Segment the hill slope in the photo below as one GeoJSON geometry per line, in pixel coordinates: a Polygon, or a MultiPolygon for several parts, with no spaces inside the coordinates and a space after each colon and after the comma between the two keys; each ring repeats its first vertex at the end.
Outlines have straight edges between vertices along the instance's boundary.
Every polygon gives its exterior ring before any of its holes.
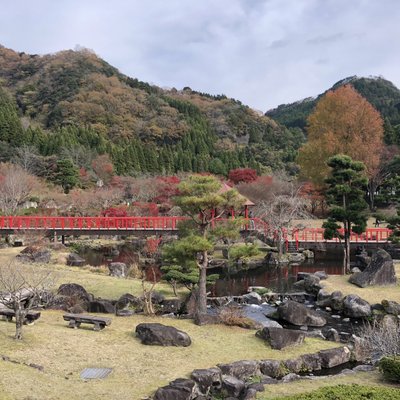
{"type": "MultiPolygon", "coordinates": [[[[400,145],[400,90],[391,82],[381,77],[360,78],[355,76],[344,79],[336,83],[328,90],[332,90],[342,85],[350,84],[380,112],[386,123],[385,130],[386,142],[389,144],[395,143],[400,145]]],[[[287,127],[296,127],[305,129],[308,116],[310,115],[319,99],[327,92],[325,92],[314,98],[309,98],[290,104],[283,104],[274,109],[267,111],[266,115],[287,127]]]]}
{"type": "MultiPolygon", "coordinates": [[[[145,172],[207,171],[224,174],[233,168],[249,166],[261,170],[266,168],[277,169],[287,167],[292,171],[295,154],[304,139],[301,131],[286,128],[235,100],[223,96],[212,96],[194,91],[189,88],[180,91],[173,89],[168,91],[124,75],[89,50],[74,51],[70,50],[42,56],[19,53],[0,46],[0,84],[2,91],[0,106],[0,140],[4,146],[32,146],[43,156],[51,156],[67,149],[77,149],[98,154],[108,153],[118,174],[134,174],[145,172]],[[20,126],[12,128],[5,121],[11,119],[11,114],[19,116],[20,126]]],[[[2,159],[6,161],[8,152],[3,152],[2,159]]]]}

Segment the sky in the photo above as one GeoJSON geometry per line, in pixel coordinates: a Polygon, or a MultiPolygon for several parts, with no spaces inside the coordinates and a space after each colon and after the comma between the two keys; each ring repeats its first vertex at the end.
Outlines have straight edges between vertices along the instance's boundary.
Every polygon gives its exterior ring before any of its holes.
{"type": "Polygon", "coordinates": [[[400,87],[400,0],[89,0],[15,0],[2,2],[0,14],[0,44],[8,48],[32,54],[47,54],[67,49],[88,48],[126,75],[163,87],[181,89],[187,85],[195,90],[212,94],[223,94],[232,97],[253,108],[264,112],[281,104],[293,102],[323,92],[336,82],[348,76],[382,76],[400,87]]]}

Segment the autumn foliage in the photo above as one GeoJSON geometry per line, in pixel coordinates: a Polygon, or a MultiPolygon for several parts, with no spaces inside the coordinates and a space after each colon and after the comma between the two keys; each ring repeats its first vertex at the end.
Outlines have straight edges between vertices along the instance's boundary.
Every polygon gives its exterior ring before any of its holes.
{"type": "Polygon", "coordinates": [[[300,150],[298,159],[303,177],[311,181],[318,186],[322,186],[329,171],[326,161],[332,156],[340,153],[348,155],[353,159],[365,163],[367,176],[371,178],[377,173],[383,148],[383,121],[378,111],[350,85],[344,85],[334,91],[329,91],[317,104],[315,109],[308,119],[308,141],[300,150]]]}
{"type": "Polygon", "coordinates": [[[228,175],[228,179],[234,184],[239,184],[237,183],[243,182],[247,183],[255,181],[257,178],[257,174],[256,170],[249,168],[238,168],[230,171],[228,175]]]}

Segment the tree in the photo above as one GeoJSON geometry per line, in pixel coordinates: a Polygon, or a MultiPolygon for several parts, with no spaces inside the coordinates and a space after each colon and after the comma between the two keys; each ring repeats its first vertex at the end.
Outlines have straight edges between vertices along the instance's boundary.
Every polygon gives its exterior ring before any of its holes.
{"type": "Polygon", "coordinates": [[[29,264],[24,264],[15,260],[0,265],[0,303],[11,309],[15,312],[16,328],[15,339],[21,340],[24,320],[29,311],[39,306],[48,304],[51,299],[49,291],[56,285],[57,276],[53,270],[39,265],[29,264]]]}
{"type": "Polygon", "coordinates": [[[331,239],[337,237],[344,240],[344,248],[343,269],[344,273],[350,272],[350,239],[351,231],[360,234],[365,231],[366,227],[367,217],[366,211],[368,206],[364,198],[365,188],[368,180],[364,174],[365,166],[360,161],[354,161],[348,156],[341,154],[329,159],[327,164],[331,169],[331,176],[325,181],[328,185],[327,196],[327,201],[330,208],[328,213],[329,217],[327,221],[322,224],[325,229],[324,235],[325,239],[331,239]],[[338,231],[343,227],[343,234],[338,231]]]}
{"type": "Polygon", "coordinates": [[[0,210],[7,215],[11,215],[15,213],[19,205],[20,205],[29,198],[34,188],[38,183],[37,178],[31,175],[18,165],[6,163],[0,163],[0,210]]]}
{"type": "Polygon", "coordinates": [[[54,180],[55,182],[63,187],[65,193],[67,193],[74,187],[78,184],[79,180],[79,172],[77,168],[74,164],[71,159],[59,159],[56,164],[56,170],[54,180]]]}
{"type": "Polygon", "coordinates": [[[383,121],[378,111],[350,85],[344,85],[333,91],[329,91],[317,104],[314,111],[308,118],[308,142],[299,150],[298,162],[301,167],[301,173],[306,180],[310,180],[317,186],[323,186],[329,173],[329,169],[326,163],[329,158],[339,153],[348,155],[353,159],[364,163],[367,176],[371,183],[379,169],[380,160],[383,147],[383,121]]]}
{"type": "Polygon", "coordinates": [[[273,238],[273,240],[278,250],[279,257],[281,257],[284,252],[285,237],[293,227],[293,220],[309,218],[312,216],[307,212],[308,202],[299,194],[301,189],[291,183],[291,190],[284,194],[274,194],[269,202],[263,201],[257,208],[256,212],[266,223],[268,227],[268,235],[273,238]]]}
{"type": "Polygon", "coordinates": [[[190,225],[185,224],[180,227],[181,238],[173,243],[169,249],[170,253],[175,252],[175,266],[179,263],[181,257],[186,258],[187,262],[193,261],[198,269],[198,295],[196,299],[196,311],[195,320],[201,324],[207,312],[206,296],[207,272],[209,264],[210,251],[213,250],[217,241],[227,237],[231,238],[239,235],[239,226],[235,227],[233,223],[224,225],[216,220],[227,211],[239,207],[244,203],[243,199],[234,188],[225,192],[220,191],[221,184],[215,177],[194,175],[184,180],[179,186],[179,195],[174,202],[182,209],[183,214],[190,218],[190,225]]]}
{"type": "Polygon", "coordinates": [[[241,182],[243,182],[247,183],[255,181],[257,178],[257,171],[253,169],[249,168],[238,168],[231,170],[228,175],[228,179],[234,183],[235,185],[241,182]]]}

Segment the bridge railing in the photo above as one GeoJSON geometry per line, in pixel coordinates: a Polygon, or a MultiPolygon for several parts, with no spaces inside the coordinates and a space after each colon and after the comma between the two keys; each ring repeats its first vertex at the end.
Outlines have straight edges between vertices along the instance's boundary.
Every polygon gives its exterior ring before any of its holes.
{"type": "Polygon", "coordinates": [[[53,230],[111,230],[115,229],[124,230],[176,230],[179,222],[186,219],[185,217],[60,217],[26,216],[0,216],[0,229],[27,230],[44,230],[48,229],[53,230]]]}

